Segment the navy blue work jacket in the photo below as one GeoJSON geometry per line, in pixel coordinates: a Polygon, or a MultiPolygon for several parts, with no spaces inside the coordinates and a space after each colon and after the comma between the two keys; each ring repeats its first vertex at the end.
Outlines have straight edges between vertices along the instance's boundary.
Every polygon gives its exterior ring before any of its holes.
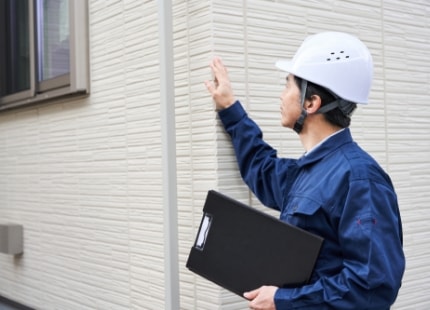
{"type": "Polygon", "coordinates": [[[219,112],[219,116],[226,130],[231,137],[242,177],[246,183],[263,204],[280,211],[280,219],[321,236],[325,239],[310,282],[305,286],[294,288],[279,288],[274,296],[277,309],[389,309],[396,299],[405,267],[405,261],[402,245],[402,228],[397,199],[391,180],[374,159],[359,147],[352,139],[348,128],[332,136],[307,155],[298,159],[278,158],[275,150],[263,141],[261,130],[247,115],[240,103],[236,103],[230,107],[219,112]]]}

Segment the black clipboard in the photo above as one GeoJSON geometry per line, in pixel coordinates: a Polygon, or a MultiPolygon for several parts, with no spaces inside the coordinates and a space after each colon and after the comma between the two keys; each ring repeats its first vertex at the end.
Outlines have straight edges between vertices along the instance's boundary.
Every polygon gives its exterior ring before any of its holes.
{"type": "Polygon", "coordinates": [[[191,249],[186,265],[189,270],[243,297],[244,292],[258,288],[263,285],[272,285],[280,287],[296,287],[306,284],[310,278],[323,241],[323,238],[281,221],[274,217],[244,204],[211,189],[208,193],[203,210],[203,215],[194,245],[191,249]]]}

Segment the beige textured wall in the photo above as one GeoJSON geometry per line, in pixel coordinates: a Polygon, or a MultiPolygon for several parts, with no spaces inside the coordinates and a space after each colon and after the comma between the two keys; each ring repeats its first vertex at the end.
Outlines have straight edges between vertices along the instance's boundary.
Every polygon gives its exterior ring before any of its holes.
{"type": "MultiPolygon", "coordinates": [[[[62,102],[0,113],[0,221],[24,224],[25,234],[24,255],[17,259],[0,253],[0,294],[39,309],[164,309],[165,305],[161,127],[159,93],[160,88],[157,13],[157,1],[111,1],[91,0],[90,4],[91,94],[88,98],[72,102],[62,102]]],[[[201,218],[201,209],[208,189],[216,189],[259,208],[259,203],[251,196],[239,177],[230,144],[218,121],[203,81],[211,77],[208,63],[215,54],[221,56],[229,67],[236,94],[265,133],[266,140],[279,149],[280,156],[300,156],[303,150],[294,133],[279,126],[279,97],[285,77],[273,65],[277,59],[290,57],[306,35],[325,30],[347,31],[359,36],[370,48],[375,60],[375,78],[370,104],[359,109],[353,117],[352,132],[357,141],[376,158],[390,174],[397,189],[404,225],[405,250],[408,262],[403,286],[394,309],[425,309],[430,306],[429,291],[430,233],[427,227],[430,216],[426,209],[430,201],[430,145],[428,141],[430,130],[428,99],[430,92],[430,13],[425,2],[384,0],[345,1],[193,0],[174,0],[173,8],[178,206],[179,284],[181,309],[245,309],[246,302],[186,270],[185,263],[201,218]]]]}

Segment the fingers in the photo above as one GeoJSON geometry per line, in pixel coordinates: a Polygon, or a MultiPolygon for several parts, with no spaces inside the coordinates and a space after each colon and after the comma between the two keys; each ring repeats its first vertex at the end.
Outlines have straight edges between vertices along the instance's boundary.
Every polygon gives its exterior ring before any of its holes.
{"type": "Polygon", "coordinates": [[[209,81],[205,81],[205,85],[210,94],[213,94],[215,90],[215,86],[213,82],[209,81]]]}
{"type": "Polygon", "coordinates": [[[212,74],[214,77],[213,81],[205,81],[205,85],[208,91],[209,91],[213,96],[219,84],[218,80],[223,73],[224,72],[226,72],[225,66],[223,65],[221,60],[219,57],[215,56],[209,64],[212,71],[212,74]]]}
{"type": "Polygon", "coordinates": [[[210,67],[212,71],[213,78],[213,82],[207,81],[205,81],[206,86],[208,90],[212,93],[217,89],[220,84],[228,84],[230,83],[228,75],[227,69],[222,62],[222,61],[219,57],[215,56],[210,63],[210,67]]]}
{"type": "Polygon", "coordinates": [[[210,63],[211,70],[214,77],[213,81],[205,81],[206,87],[212,96],[216,104],[216,109],[221,110],[226,108],[233,104],[235,100],[233,92],[228,74],[227,69],[224,65],[219,57],[214,57],[210,63]]]}
{"type": "Polygon", "coordinates": [[[226,66],[223,63],[220,57],[216,56],[212,59],[212,60],[210,64],[211,69],[214,76],[214,80],[218,82],[218,81],[221,82],[226,79],[228,79],[228,74],[226,66]]]}
{"type": "Polygon", "coordinates": [[[274,300],[276,292],[279,287],[273,286],[261,286],[261,287],[252,291],[244,293],[244,297],[249,300],[249,309],[256,309],[275,310],[276,308],[274,300]]]}
{"type": "Polygon", "coordinates": [[[255,289],[255,290],[247,292],[244,293],[244,297],[249,300],[253,300],[254,299],[258,296],[259,292],[260,289],[255,289]]]}

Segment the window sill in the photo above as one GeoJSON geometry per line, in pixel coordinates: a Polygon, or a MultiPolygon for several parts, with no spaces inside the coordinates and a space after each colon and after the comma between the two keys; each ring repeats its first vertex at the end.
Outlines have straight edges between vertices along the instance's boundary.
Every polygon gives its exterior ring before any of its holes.
{"type": "Polygon", "coordinates": [[[86,97],[89,95],[89,91],[85,89],[73,90],[73,91],[68,87],[64,87],[66,88],[61,88],[44,93],[37,94],[36,96],[9,103],[2,103],[0,98],[0,112],[13,109],[17,109],[35,105],[47,103],[58,102],[86,97]]]}

